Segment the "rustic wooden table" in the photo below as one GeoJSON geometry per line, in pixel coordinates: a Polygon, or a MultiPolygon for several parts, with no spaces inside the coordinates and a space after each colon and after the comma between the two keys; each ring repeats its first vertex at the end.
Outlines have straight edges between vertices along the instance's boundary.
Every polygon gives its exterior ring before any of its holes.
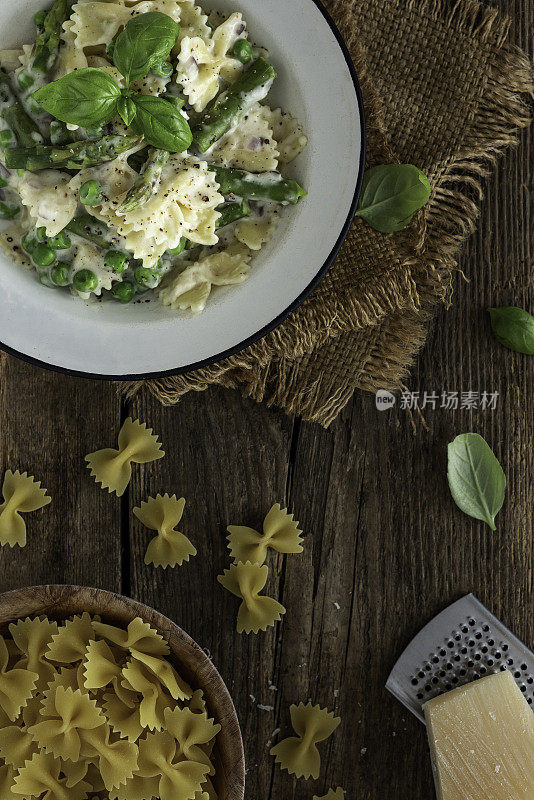
{"type": "MultiPolygon", "coordinates": [[[[0,476],[7,467],[29,471],[43,481],[54,503],[28,518],[29,538],[25,550],[4,548],[0,555],[0,590],[53,581],[104,587],[146,602],[174,619],[211,653],[235,699],[243,730],[248,764],[247,793],[249,800],[309,799],[333,786],[344,786],[347,800],[427,800],[433,793],[425,730],[383,688],[396,657],[424,622],[449,603],[471,590],[527,644],[534,647],[533,527],[534,487],[534,359],[506,351],[492,340],[485,307],[511,303],[534,309],[534,138],[525,131],[518,150],[507,154],[489,183],[478,232],[466,247],[461,265],[471,282],[457,281],[453,308],[440,314],[408,385],[418,392],[498,392],[497,409],[424,410],[429,429],[413,432],[408,412],[398,404],[388,412],[377,412],[372,396],[358,394],[328,431],[242,399],[235,393],[218,389],[188,396],[178,407],[165,408],[145,394],[125,404],[112,384],[64,377],[0,355],[0,476]],[[289,609],[283,623],[258,636],[235,633],[236,603],[215,581],[228,562],[224,529],[229,522],[257,525],[275,500],[287,504],[301,522],[306,538],[304,555],[277,559],[267,589],[289,609]],[[449,496],[446,479],[446,444],[460,432],[479,431],[493,447],[508,476],[508,491],[496,533],[460,513],[449,496]],[[277,728],[289,733],[288,705],[309,698],[340,713],[343,724],[325,746],[321,781],[297,782],[276,767],[267,751],[277,728]],[[129,414],[149,423],[161,437],[167,454],[163,460],[136,470],[129,492],[120,500],[99,488],[90,477],[82,456],[101,446],[113,446],[120,424],[129,414]],[[182,528],[196,543],[200,555],[179,569],[164,571],[145,566],[142,558],[150,535],[130,514],[133,506],[157,491],[182,494],[188,500],[182,528]]],[[[513,16],[512,38],[532,52],[532,10],[529,0],[500,0],[513,16]]]]}

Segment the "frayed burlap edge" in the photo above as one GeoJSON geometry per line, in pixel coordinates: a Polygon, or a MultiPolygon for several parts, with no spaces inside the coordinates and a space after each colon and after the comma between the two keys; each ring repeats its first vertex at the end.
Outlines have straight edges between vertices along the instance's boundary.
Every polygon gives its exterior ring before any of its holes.
{"type": "MultiPolygon", "coordinates": [[[[159,380],[129,382],[120,386],[130,397],[144,386],[164,404],[173,404],[188,391],[202,391],[214,383],[231,388],[239,388],[243,395],[328,426],[347,403],[356,388],[374,391],[378,388],[399,388],[425,339],[426,322],[440,300],[450,301],[453,274],[461,245],[474,230],[479,216],[483,182],[497,159],[507,148],[518,144],[518,131],[529,124],[531,115],[526,96],[534,96],[532,69],[527,57],[519,48],[506,43],[509,23],[497,10],[481,6],[477,0],[460,0],[452,6],[445,0],[409,0],[408,6],[430,14],[442,23],[485,41],[491,39],[500,48],[493,63],[488,65],[486,91],[460,152],[434,176],[431,201],[414,226],[398,240],[421,300],[408,303],[404,310],[369,315],[369,345],[365,359],[356,372],[336,377],[320,376],[311,382],[299,381],[302,367],[298,360],[306,356],[307,345],[320,349],[330,338],[343,335],[343,326],[327,321],[322,338],[302,339],[302,346],[293,352],[290,359],[284,356],[284,345],[290,344],[291,321],[250,348],[223,361],[188,374],[159,380]],[[487,143],[480,149],[481,139],[487,143]]],[[[389,161],[397,160],[387,145],[380,102],[370,83],[361,49],[351,48],[362,86],[370,135],[374,132],[381,138],[384,155],[389,149],[389,161]]],[[[340,15],[335,14],[344,4],[339,0],[334,5],[333,12],[346,40],[355,45],[350,24],[351,12],[345,7],[340,15]]]]}

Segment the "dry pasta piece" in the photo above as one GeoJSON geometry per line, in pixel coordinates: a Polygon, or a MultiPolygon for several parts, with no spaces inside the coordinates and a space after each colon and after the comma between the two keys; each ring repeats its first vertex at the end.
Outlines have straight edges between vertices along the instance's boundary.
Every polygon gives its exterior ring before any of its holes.
{"type": "Polygon", "coordinates": [[[24,655],[16,664],[17,667],[22,667],[38,674],[39,678],[36,688],[41,689],[54,677],[55,668],[44,657],[52,637],[58,632],[58,626],[56,622],[49,621],[47,618],[39,617],[32,619],[28,618],[9,624],[9,631],[17,647],[24,655]]]}
{"type": "Polygon", "coordinates": [[[95,729],[107,722],[101,711],[87,693],[59,686],[55,692],[46,696],[40,712],[44,719],[31,727],[29,732],[42,749],[60,758],[76,762],[80,758],[81,742],[81,732],[95,729]]]}
{"type": "Polygon", "coordinates": [[[21,474],[17,469],[14,473],[8,469],[5,474],[2,490],[4,501],[0,506],[0,545],[13,547],[17,544],[21,547],[26,546],[26,525],[20,514],[38,510],[51,502],[51,497],[46,495],[46,490],[42,488],[40,482],[36,482],[33,477],[27,475],[27,471],[21,474]]]}
{"type": "Polygon", "coordinates": [[[81,733],[82,745],[82,755],[91,759],[95,757],[98,759],[98,765],[105,787],[108,791],[118,787],[132,777],[138,766],[138,749],[135,744],[121,739],[111,742],[111,728],[107,723],[92,730],[85,730],[81,733]]]}
{"type": "Polygon", "coordinates": [[[162,686],[164,686],[174,699],[185,700],[192,696],[192,689],[179,675],[169,662],[142,652],[135,649],[131,649],[131,654],[135,660],[142,663],[158,680],[162,686]]]}
{"type": "Polygon", "coordinates": [[[120,665],[118,665],[112,652],[108,644],[104,641],[98,641],[94,640],[88,644],[85,656],[84,669],[84,686],[88,689],[100,689],[109,685],[112,681],[120,676],[122,672],[120,665]]]}
{"type": "Polygon", "coordinates": [[[268,577],[268,569],[266,565],[262,566],[248,562],[234,564],[216,579],[231,593],[242,599],[237,618],[237,633],[256,633],[260,630],[265,630],[279,620],[286,610],[282,605],[272,598],[258,595],[264,587],[268,577]]]}
{"type": "Polygon", "coordinates": [[[139,652],[152,655],[167,655],[169,652],[169,647],[160,634],[147,623],[143,621],[139,616],[130,622],[126,630],[97,621],[93,622],[94,629],[98,635],[106,639],[122,649],[129,650],[134,649],[139,652]]]}
{"type": "Polygon", "coordinates": [[[81,614],[74,616],[72,620],[67,620],[63,625],[59,627],[58,632],[52,638],[46,654],[47,659],[54,661],[65,663],[74,663],[84,658],[87,647],[90,641],[94,639],[94,633],[93,622],[90,615],[86,611],[81,614]]]}
{"type": "MultiPolygon", "coordinates": [[[[145,729],[141,724],[139,702],[137,693],[132,692],[128,692],[132,699],[131,702],[125,702],[124,695],[120,698],[115,692],[105,692],[102,705],[107,718],[112,727],[115,732],[119,733],[121,737],[126,738],[132,742],[136,742],[145,729]]],[[[123,689],[124,692],[128,691],[123,689]]]]}
{"type": "Polygon", "coordinates": [[[151,800],[158,796],[160,777],[145,778],[135,774],[132,778],[127,780],[125,785],[114,790],[109,793],[110,800],[151,800]]]}
{"type": "Polygon", "coordinates": [[[107,448],[90,454],[85,457],[91,474],[102,487],[110,492],[116,492],[117,496],[123,496],[131,477],[131,463],[147,463],[162,458],[165,454],[161,449],[161,444],[158,439],[147,426],[131,418],[127,418],[119,432],[118,441],[118,450],[107,448]]]}
{"type": "Polygon", "coordinates": [[[344,791],[341,787],[337,787],[335,792],[333,788],[329,789],[328,793],[322,797],[318,797],[317,795],[314,795],[313,800],[344,800],[344,791]]]}
{"type": "Polygon", "coordinates": [[[25,761],[31,759],[34,753],[37,752],[37,746],[28,730],[17,725],[11,725],[0,729],[0,755],[6,763],[14,767],[20,767],[24,765],[25,761]]]}
{"type": "Polygon", "coordinates": [[[203,690],[197,690],[193,692],[188,704],[189,709],[194,713],[203,714],[207,712],[207,706],[206,702],[204,698],[203,690]]]}
{"type": "Polygon", "coordinates": [[[230,553],[236,563],[249,561],[260,565],[264,563],[269,547],[281,553],[299,553],[303,552],[301,533],[298,522],[294,520],[293,515],[288,513],[287,509],[281,509],[280,504],[274,504],[266,516],[263,523],[263,534],[244,526],[227,526],[230,553]]]}
{"type": "Polygon", "coordinates": [[[177,741],[170,733],[163,731],[148,734],[145,739],[141,739],[139,743],[139,763],[138,772],[140,776],[148,778],[160,776],[158,790],[160,800],[175,800],[179,798],[186,800],[191,800],[201,789],[202,784],[209,769],[208,765],[192,761],[184,760],[174,763],[179,751],[179,746],[177,741]]]}
{"type": "Polygon", "coordinates": [[[164,712],[167,707],[171,707],[175,705],[169,696],[164,694],[162,685],[155,675],[138,662],[132,660],[123,670],[125,681],[122,685],[142,695],[142,699],[139,708],[141,725],[152,730],[161,730],[164,725],[164,712]]]}
{"type": "Polygon", "coordinates": [[[145,556],[145,564],[151,564],[165,568],[169,566],[173,567],[177,565],[181,566],[184,561],[189,561],[190,557],[197,555],[197,550],[186,536],[175,529],[181,520],[186,502],[184,498],[178,500],[174,494],[171,498],[168,494],[162,495],[158,494],[155,498],[151,497],[146,501],[141,502],[141,506],[133,509],[135,515],[146,527],[159,533],[149,544],[145,556]]]}
{"type": "Polygon", "coordinates": [[[65,800],[66,796],[70,800],[84,800],[91,789],[90,785],[82,781],[67,790],[67,777],[60,778],[61,766],[61,761],[46,753],[36,753],[19,771],[14,780],[12,791],[13,795],[21,795],[25,798],[37,798],[42,796],[44,800],[65,800]]]}
{"type": "Polygon", "coordinates": [[[4,765],[0,766],[0,797],[5,798],[16,798],[12,793],[12,788],[15,782],[15,769],[9,763],[4,765]]]}
{"type": "Polygon", "coordinates": [[[318,779],[320,771],[320,755],[315,744],[328,738],[340,724],[340,718],[334,717],[334,713],[309,703],[305,705],[301,703],[290,707],[291,722],[297,736],[284,739],[271,748],[270,753],[275,756],[276,763],[280,763],[281,767],[297,777],[311,778],[318,779]]]}
{"type": "Polygon", "coordinates": [[[168,709],[165,712],[165,720],[167,729],[179,743],[180,755],[189,761],[204,763],[209,767],[209,774],[213,775],[215,771],[213,765],[205,752],[201,749],[200,745],[205,745],[213,740],[221,730],[221,725],[216,723],[205,714],[193,713],[189,708],[176,708],[172,710],[168,709]]]}
{"type": "Polygon", "coordinates": [[[74,691],[79,690],[83,693],[88,693],[84,684],[85,678],[83,664],[81,664],[76,667],[64,667],[57,671],[44,692],[45,696],[54,693],[59,686],[65,689],[69,688],[74,691]]]}
{"type": "Polygon", "coordinates": [[[9,654],[5,639],[0,636],[0,706],[12,722],[15,720],[32,695],[37,683],[39,675],[26,669],[14,668],[8,669],[9,654]]]}

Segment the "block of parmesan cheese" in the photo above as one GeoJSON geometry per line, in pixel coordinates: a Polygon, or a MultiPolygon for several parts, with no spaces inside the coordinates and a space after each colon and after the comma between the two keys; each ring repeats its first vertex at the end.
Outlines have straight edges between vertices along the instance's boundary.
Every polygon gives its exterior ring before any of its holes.
{"type": "Polygon", "coordinates": [[[534,714],[510,672],[503,671],[455,689],[427,702],[424,707],[438,800],[534,800],[534,714]]]}

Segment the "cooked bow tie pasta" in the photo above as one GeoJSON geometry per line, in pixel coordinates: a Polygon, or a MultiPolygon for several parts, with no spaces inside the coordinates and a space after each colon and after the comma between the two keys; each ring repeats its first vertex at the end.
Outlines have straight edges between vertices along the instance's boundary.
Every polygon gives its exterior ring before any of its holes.
{"type": "Polygon", "coordinates": [[[213,287],[242,283],[248,277],[252,255],[273,236],[282,207],[297,203],[306,193],[295,180],[283,177],[280,169],[299,155],[308,143],[299,122],[279,108],[273,110],[264,102],[277,75],[267,53],[250,42],[246,23],[238,11],[226,19],[217,13],[207,14],[190,0],[55,0],[50,10],[35,13],[36,43],[0,53],[0,215],[5,221],[0,244],[19,264],[36,269],[38,280],[48,288],[63,287],[85,300],[97,296],[127,303],[154,290],[160,301],[173,309],[203,311],[213,287]]]}

